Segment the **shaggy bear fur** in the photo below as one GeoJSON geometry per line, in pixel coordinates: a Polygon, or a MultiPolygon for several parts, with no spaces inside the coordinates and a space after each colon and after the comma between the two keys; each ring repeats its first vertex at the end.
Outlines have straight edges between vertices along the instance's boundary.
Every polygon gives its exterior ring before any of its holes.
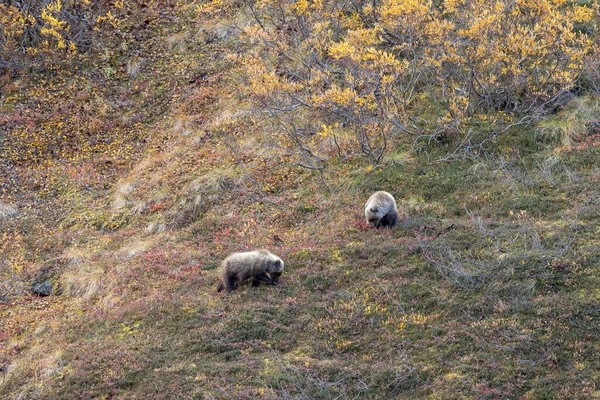
{"type": "Polygon", "coordinates": [[[252,287],[258,286],[260,282],[264,282],[268,284],[277,285],[278,279],[281,275],[284,267],[284,263],[280,258],[266,250],[256,250],[247,252],[234,253],[228,256],[222,263],[219,272],[221,280],[217,288],[219,292],[225,289],[228,291],[234,290],[239,283],[252,278],[252,287]]]}
{"type": "Polygon", "coordinates": [[[394,227],[398,222],[398,217],[396,201],[390,193],[383,191],[376,192],[370,197],[365,206],[365,215],[367,223],[378,228],[381,227],[394,227]]]}

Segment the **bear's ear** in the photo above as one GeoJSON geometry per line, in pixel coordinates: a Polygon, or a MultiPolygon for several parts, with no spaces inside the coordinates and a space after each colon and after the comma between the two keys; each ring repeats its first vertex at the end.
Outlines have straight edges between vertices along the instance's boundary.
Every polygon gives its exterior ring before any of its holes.
{"type": "Polygon", "coordinates": [[[283,264],[282,260],[279,259],[275,261],[274,266],[277,269],[281,269],[283,265],[283,264]]]}

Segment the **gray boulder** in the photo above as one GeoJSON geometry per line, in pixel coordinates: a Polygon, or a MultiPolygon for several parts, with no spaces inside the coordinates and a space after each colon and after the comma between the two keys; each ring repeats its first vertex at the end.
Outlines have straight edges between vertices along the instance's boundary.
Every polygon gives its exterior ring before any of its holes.
{"type": "Polygon", "coordinates": [[[49,296],[52,292],[52,284],[47,280],[44,281],[40,283],[35,283],[35,281],[32,285],[31,290],[34,294],[44,297],[45,296],[49,296]]]}

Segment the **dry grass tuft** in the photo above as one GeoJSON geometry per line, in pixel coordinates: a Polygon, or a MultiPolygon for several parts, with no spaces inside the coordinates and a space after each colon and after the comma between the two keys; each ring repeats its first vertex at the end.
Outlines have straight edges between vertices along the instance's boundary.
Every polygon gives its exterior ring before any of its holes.
{"type": "Polygon", "coordinates": [[[127,73],[129,74],[130,78],[134,78],[139,74],[141,67],[141,61],[142,60],[137,57],[135,57],[130,60],[127,61],[126,70],[127,68],[127,73]]]}
{"type": "Polygon", "coordinates": [[[134,258],[148,249],[150,245],[150,243],[143,241],[139,240],[128,244],[124,246],[115,254],[116,258],[123,261],[134,258]]]}
{"type": "Polygon", "coordinates": [[[126,198],[122,195],[118,193],[115,197],[112,203],[112,208],[113,212],[118,212],[124,209],[129,203],[126,198]]]}
{"type": "Polygon", "coordinates": [[[565,146],[571,146],[576,142],[584,138],[595,126],[596,130],[600,125],[600,99],[595,96],[576,97],[561,111],[554,117],[541,122],[537,128],[537,134],[542,137],[554,140],[560,140],[561,144],[565,146]]]}
{"type": "Polygon", "coordinates": [[[384,162],[389,164],[396,165],[401,165],[403,166],[412,163],[415,159],[413,155],[410,151],[401,151],[392,153],[384,157],[384,162]]]}
{"type": "Polygon", "coordinates": [[[232,189],[236,187],[236,178],[238,174],[233,167],[226,169],[221,169],[217,171],[208,173],[190,183],[190,188],[192,192],[200,194],[208,194],[232,189]]]}
{"type": "Polygon", "coordinates": [[[77,248],[67,248],[63,254],[63,258],[67,259],[69,266],[77,267],[85,263],[89,262],[90,258],[89,256],[89,252],[83,249],[77,248]]]}
{"type": "Polygon", "coordinates": [[[41,362],[44,367],[42,370],[42,376],[46,378],[52,378],[58,376],[63,368],[67,365],[66,364],[63,358],[63,351],[59,350],[48,356],[41,362]]]}
{"type": "Polygon", "coordinates": [[[18,214],[18,209],[14,206],[10,204],[4,203],[0,200],[0,220],[15,216],[18,214]]]}
{"type": "Polygon", "coordinates": [[[170,36],[166,39],[167,44],[169,48],[169,50],[172,50],[178,48],[184,48],[185,43],[187,35],[184,33],[178,33],[170,36]]]}
{"type": "Polygon", "coordinates": [[[122,210],[131,204],[131,202],[128,197],[133,193],[136,188],[134,184],[129,183],[125,183],[119,186],[118,185],[112,204],[112,208],[113,212],[118,212],[122,210]]]}
{"type": "Polygon", "coordinates": [[[161,223],[159,223],[153,222],[148,225],[146,229],[146,233],[151,234],[159,233],[164,231],[165,229],[165,225],[161,223]]]}
{"type": "Polygon", "coordinates": [[[78,265],[73,265],[66,271],[62,274],[60,282],[63,295],[72,298],[80,298],[87,299],[98,293],[103,289],[104,271],[100,266],[92,263],[85,263],[78,265]]]}

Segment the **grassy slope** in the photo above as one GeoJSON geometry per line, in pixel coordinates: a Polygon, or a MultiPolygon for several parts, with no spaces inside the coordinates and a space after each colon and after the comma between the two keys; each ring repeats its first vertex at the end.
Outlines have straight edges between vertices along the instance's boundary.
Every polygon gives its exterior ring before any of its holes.
{"type": "MultiPolygon", "coordinates": [[[[341,164],[326,179],[327,189],[309,172],[296,169],[264,150],[274,144],[267,134],[255,129],[259,121],[237,112],[240,101],[232,92],[227,63],[214,55],[219,48],[234,45],[224,28],[184,13],[156,28],[151,42],[156,53],[139,77],[170,100],[162,112],[138,127],[149,143],[105,186],[89,192],[78,179],[61,183],[55,197],[48,196],[45,205],[66,204],[62,213],[47,223],[44,250],[23,227],[48,211],[26,213],[14,226],[23,230],[33,264],[58,256],[55,279],[63,294],[42,299],[27,297],[25,286],[21,295],[0,306],[3,320],[0,357],[9,366],[0,394],[9,398],[165,398],[292,398],[598,398],[599,301],[598,150],[589,149],[559,157],[521,138],[532,133],[518,132],[502,141],[493,157],[475,162],[432,163],[422,158],[368,172],[358,163],[341,164]],[[287,261],[280,287],[245,288],[228,296],[215,294],[217,264],[230,251],[266,246],[287,261]],[[372,231],[363,222],[361,207],[371,191],[382,188],[396,194],[403,222],[393,231],[372,231]],[[226,135],[215,133],[224,120],[233,128],[226,135]]],[[[26,190],[18,200],[22,208],[29,202],[26,190]]],[[[115,89],[132,84],[112,80],[115,89]]]]}

